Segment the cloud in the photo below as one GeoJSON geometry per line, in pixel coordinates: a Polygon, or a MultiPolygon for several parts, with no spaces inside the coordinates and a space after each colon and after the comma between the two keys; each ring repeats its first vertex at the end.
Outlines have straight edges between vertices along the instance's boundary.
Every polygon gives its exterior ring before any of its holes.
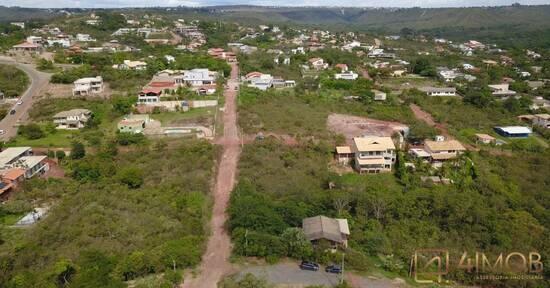
{"type": "Polygon", "coordinates": [[[267,0],[167,0],[163,1],[153,0],[19,0],[15,1],[11,0],[0,0],[0,5],[7,6],[33,7],[40,8],[104,8],[127,7],[166,6],[179,6],[179,5],[196,7],[201,6],[230,5],[244,4],[251,5],[278,6],[339,6],[384,7],[453,7],[476,6],[492,6],[509,5],[516,2],[527,5],[533,5],[550,4],[550,0],[461,0],[396,0],[392,1],[382,0],[370,0],[358,2],[357,0],[303,0],[299,1],[287,0],[275,0],[271,1],[267,0]]]}

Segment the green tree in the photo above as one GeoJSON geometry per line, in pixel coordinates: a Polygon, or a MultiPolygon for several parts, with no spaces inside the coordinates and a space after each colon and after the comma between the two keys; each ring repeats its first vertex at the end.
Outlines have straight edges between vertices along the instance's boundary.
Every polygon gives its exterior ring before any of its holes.
{"type": "Polygon", "coordinates": [[[35,123],[32,123],[27,125],[23,125],[19,127],[18,134],[19,134],[30,140],[33,140],[42,138],[46,135],[45,134],[39,125],[35,123]]]}
{"type": "Polygon", "coordinates": [[[117,179],[123,184],[127,185],[129,188],[134,189],[138,188],[142,185],[144,180],[143,179],[144,177],[143,173],[139,168],[135,167],[128,167],[120,170],[117,175],[117,179]]]}
{"type": "Polygon", "coordinates": [[[71,159],[80,159],[84,157],[85,157],[86,153],[84,144],[78,141],[74,141],[72,144],[71,155],[70,153],[71,159]]]}
{"type": "Polygon", "coordinates": [[[311,243],[307,240],[305,235],[302,229],[298,228],[287,228],[281,235],[282,240],[286,242],[287,246],[287,256],[298,259],[304,259],[309,257],[312,253],[313,249],[311,243]]]}

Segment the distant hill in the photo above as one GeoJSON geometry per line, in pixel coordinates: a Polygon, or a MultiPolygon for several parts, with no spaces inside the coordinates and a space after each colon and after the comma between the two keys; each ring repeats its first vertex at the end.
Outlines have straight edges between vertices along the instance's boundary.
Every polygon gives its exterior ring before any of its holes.
{"type": "Polygon", "coordinates": [[[0,22],[28,21],[29,20],[43,20],[52,18],[61,15],[58,10],[30,8],[10,7],[0,6],[0,22]]]}
{"type": "Polygon", "coordinates": [[[550,5],[542,5],[538,6],[515,6],[493,7],[459,8],[404,8],[400,9],[392,8],[336,8],[314,7],[295,7],[275,8],[247,6],[212,7],[211,12],[219,14],[225,18],[254,20],[268,22],[290,22],[306,24],[345,24],[367,29],[382,29],[390,31],[398,31],[403,28],[412,28],[417,30],[447,27],[460,27],[467,28],[513,26],[522,26],[526,28],[550,28],[550,5]]]}

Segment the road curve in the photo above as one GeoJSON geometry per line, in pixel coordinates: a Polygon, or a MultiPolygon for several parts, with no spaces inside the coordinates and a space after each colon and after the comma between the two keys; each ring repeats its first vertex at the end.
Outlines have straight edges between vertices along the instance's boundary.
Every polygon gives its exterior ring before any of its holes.
{"type": "Polygon", "coordinates": [[[37,96],[44,87],[48,84],[51,74],[38,71],[35,68],[32,64],[19,63],[8,57],[0,56],[0,64],[4,64],[13,65],[17,68],[23,71],[28,75],[31,82],[30,85],[20,98],[24,102],[20,105],[14,104],[16,113],[12,115],[9,114],[0,121],[0,129],[5,131],[4,135],[0,135],[0,141],[7,141],[17,134],[17,121],[25,122],[28,118],[28,110],[32,107],[33,97],[37,96]]]}

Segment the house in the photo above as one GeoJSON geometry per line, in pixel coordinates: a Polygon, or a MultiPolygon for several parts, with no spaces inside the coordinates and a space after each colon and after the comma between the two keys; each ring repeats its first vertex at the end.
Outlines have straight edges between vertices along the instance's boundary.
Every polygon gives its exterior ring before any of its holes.
{"type": "Polygon", "coordinates": [[[437,70],[438,76],[443,80],[446,82],[452,82],[457,78],[462,76],[463,75],[455,70],[449,69],[446,67],[438,67],[437,70]]]}
{"type": "Polygon", "coordinates": [[[17,26],[21,28],[21,29],[25,29],[25,23],[23,22],[10,22],[10,25],[17,26]]]}
{"type": "Polygon", "coordinates": [[[49,166],[46,161],[47,157],[45,156],[34,156],[31,147],[10,147],[1,152],[0,153],[0,172],[4,172],[7,173],[10,169],[17,168],[22,168],[25,172],[24,174],[25,178],[30,178],[34,176],[42,174],[49,170],[49,166]]]}
{"type": "Polygon", "coordinates": [[[423,149],[419,148],[410,148],[408,152],[411,155],[416,158],[420,159],[429,160],[431,156],[430,153],[429,153],[423,149]]]}
{"type": "Polygon", "coordinates": [[[113,67],[114,69],[125,70],[131,70],[142,71],[147,69],[147,63],[142,61],[136,61],[128,60],[124,60],[122,64],[114,64],[113,67]]]}
{"type": "Polygon", "coordinates": [[[10,191],[17,187],[19,183],[23,182],[25,179],[25,170],[21,168],[11,168],[0,172],[0,199],[6,199],[10,191]]]}
{"type": "Polygon", "coordinates": [[[89,95],[93,93],[94,94],[103,92],[103,80],[101,76],[97,76],[95,77],[91,77],[83,78],[79,79],[74,82],[73,96],[85,96],[89,95]]]}
{"type": "Polygon", "coordinates": [[[196,86],[211,85],[216,84],[216,81],[218,74],[217,72],[209,71],[208,69],[202,69],[197,69],[187,70],[183,71],[183,82],[192,86],[196,86]]]}
{"type": "Polygon", "coordinates": [[[302,227],[307,240],[313,242],[311,243],[316,244],[323,240],[328,241],[332,247],[342,246],[343,248],[347,247],[347,241],[350,233],[347,219],[341,219],[331,218],[321,215],[318,216],[306,218],[302,220],[302,227]]]}
{"type": "Polygon", "coordinates": [[[505,126],[503,127],[494,127],[495,132],[504,137],[517,138],[524,138],[528,137],[532,134],[532,130],[528,127],[520,126],[505,126]]]}
{"type": "MultiPolygon", "coordinates": [[[[407,71],[402,69],[397,69],[399,70],[395,70],[391,72],[391,76],[394,77],[403,77],[406,73],[407,75],[407,71]]],[[[384,67],[379,67],[382,68],[384,67]]]]}
{"type": "Polygon", "coordinates": [[[87,122],[92,116],[92,112],[87,109],[71,109],[73,110],[63,111],[58,113],[53,116],[53,121],[56,126],[56,129],[61,129],[70,130],[84,128],[87,122]]]}
{"type": "Polygon", "coordinates": [[[550,110],[550,100],[545,99],[541,96],[538,96],[533,99],[533,103],[531,104],[530,109],[533,110],[545,109],[550,110]]]}
{"type": "Polygon", "coordinates": [[[143,133],[147,123],[149,123],[151,120],[148,114],[135,114],[131,115],[126,115],[117,125],[118,131],[122,133],[130,133],[134,134],[143,133]]]}
{"type": "Polygon", "coordinates": [[[353,138],[353,150],[355,153],[355,169],[361,173],[370,173],[391,172],[392,167],[396,160],[395,145],[390,137],[368,136],[360,137],[353,138]]]}
{"type": "Polygon", "coordinates": [[[352,71],[345,71],[347,72],[337,73],[334,75],[335,79],[350,80],[355,80],[358,78],[358,74],[352,71]]]}
{"type": "Polygon", "coordinates": [[[67,37],[58,37],[56,38],[48,38],[46,41],[48,46],[52,47],[53,46],[57,46],[65,48],[69,48],[71,46],[71,42],[69,38],[67,37]]]}
{"type": "Polygon", "coordinates": [[[349,164],[353,159],[355,155],[352,151],[350,146],[337,146],[336,149],[336,157],[337,161],[341,164],[349,164]]]}
{"type": "Polygon", "coordinates": [[[509,84],[507,83],[503,83],[501,84],[497,84],[489,85],[487,86],[491,89],[493,97],[494,96],[501,97],[505,97],[512,96],[516,95],[516,91],[510,90],[509,89],[509,84]]]}
{"type": "Polygon", "coordinates": [[[268,89],[269,88],[273,87],[273,83],[274,79],[270,74],[265,74],[258,72],[251,72],[246,75],[245,78],[246,83],[248,83],[248,87],[252,87],[257,88],[264,91],[268,89]]]}
{"type": "Polygon", "coordinates": [[[44,42],[43,38],[39,36],[29,36],[26,38],[26,42],[29,43],[35,44],[42,45],[44,42]]]}
{"type": "Polygon", "coordinates": [[[465,70],[472,70],[476,68],[472,65],[467,63],[463,63],[465,64],[462,64],[462,68],[465,70]]]}
{"type": "Polygon", "coordinates": [[[348,67],[347,64],[338,63],[340,64],[336,64],[335,67],[335,68],[341,70],[339,71],[344,72],[348,71],[348,67]]]}
{"type": "Polygon", "coordinates": [[[452,87],[442,87],[444,88],[436,87],[423,87],[419,89],[419,90],[426,93],[427,96],[457,96],[456,92],[456,88],[452,87]]]}
{"type": "Polygon", "coordinates": [[[329,64],[324,62],[325,61],[321,58],[312,58],[307,61],[309,62],[311,67],[312,67],[316,70],[323,70],[328,68],[329,66],[329,64]]]}
{"type": "Polygon", "coordinates": [[[495,143],[496,138],[493,137],[487,134],[477,133],[479,134],[475,134],[476,138],[476,142],[478,143],[487,144],[495,143]]]}
{"type": "Polygon", "coordinates": [[[97,40],[93,38],[88,34],[82,34],[78,33],[77,35],[76,33],[76,40],[79,42],[93,42],[97,40]]]}
{"type": "Polygon", "coordinates": [[[149,88],[144,88],[138,95],[138,104],[154,105],[160,102],[160,98],[163,92],[163,89],[158,87],[147,87],[149,88]]]}
{"type": "Polygon", "coordinates": [[[12,46],[12,49],[16,52],[39,52],[42,50],[42,46],[40,44],[36,44],[27,42],[23,42],[23,43],[16,45],[12,46]]]}
{"type": "Polygon", "coordinates": [[[465,147],[459,142],[456,140],[446,140],[438,139],[439,141],[426,140],[424,143],[424,150],[431,155],[429,156],[433,162],[438,162],[447,160],[455,158],[459,155],[466,151],[465,147]]]}
{"type": "Polygon", "coordinates": [[[372,90],[372,91],[374,94],[374,100],[377,101],[385,101],[387,98],[387,94],[385,92],[377,90],[372,90]]]}
{"type": "Polygon", "coordinates": [[[533,120],[533,125],[539,126],[548,129],[550,129],[550,114],[537,114],[533,115],[535,116],[533,120]]]}

